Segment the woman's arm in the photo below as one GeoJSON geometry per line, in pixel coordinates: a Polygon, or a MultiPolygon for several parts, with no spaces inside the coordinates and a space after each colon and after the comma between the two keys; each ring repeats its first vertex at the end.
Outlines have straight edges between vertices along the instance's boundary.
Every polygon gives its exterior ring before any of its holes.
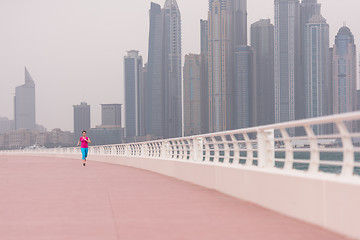
{"type": "Polygon", "coordinates": [[[77,144],[78,147],[80,144],[80,139],[77,144]]]}
{"type": "Polygon", "coordinates": [[[91,143],[91,141],[89,137],[87,141],[90,145],[91,143]]]}

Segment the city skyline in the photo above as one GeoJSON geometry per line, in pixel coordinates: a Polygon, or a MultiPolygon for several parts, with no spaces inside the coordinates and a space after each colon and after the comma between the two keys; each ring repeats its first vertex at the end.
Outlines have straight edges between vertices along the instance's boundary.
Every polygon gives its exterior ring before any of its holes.
{"type": "MultiPolygon", "coordinates": [[[[21,19],[15,23],[13,17],[20,14],[27,15],[21,8],[29,3],[3,2],[3,9],[15,16],[11,17],[4,12],[1,16],[9,21],[3,20],[0,27],[4,29],[6,35],[5,42],[9,47],[2,46],[4,54],[0,61],[5,67],[0,73],[0,77],[2,86],[0,95],[2,102],[7,102],[11,105],[11,94],[16,86],[21,83],[21,70],[24,65],[28,65],[34,77],[37,81],[37,118],[39,123],[44,125],[50,129],[60,127],[65,130],[72,129],[71,106],[77,102],[86,101],[96,108],[92,112],[93,125],[100,125],[100,103],[107,102],[118,102],[123,103],[122,94],[113,89],[121,89],[122,81],[122,63],[119,57],[130,49],[138,49],[146,57],[148,26],[148,11],[150,0],[141,6],[128,5],[131,13],[137,17],[141,16],[142,22],[135,25],[143,29],[141,35],[146,37],[139,40],[135,40],[127,36],[120,36],[125,45],[118,42],[116,46],[111,38],[102,40],[104,38],[114,36],[113,32],[108,32],[99,28],[103,21],[99,21],[95,28],[98,32],[94,38],[88,38],[87,23],[76,21],[75,26],[85,28],[78,33],[74,32],[68,23],[61,18],[62,22],[57,22],[57,26],[67,26],[68,33],[74,35],[73,42],[60,38],[64,43],[53,40],[59,35],[41,24],[33,24],[40,23],[38,17],[27,18],[27,21],[36,27],[30,27],[24,30],[21,24],[25,24],[21,19]],[[94,56],[102,61],[106,60],[105,74],[98,65],[95,72],[88,68],[101,62],[86,60],[90,56],[94,56]],[[97,85],[94,79],[100,79],[101,83],[111,85],[110,87],[98,86],[98,91],[108,93],[98,99],[98,94],[90,90],[97,85]],[[109,54],[109,48],[101,47],[96,51],[96,43],[106,42],[110,41],[111,50],[116,50],[113,56],[109,54]],[[87,37],[89,43],[78,49],[74,49],[75,46],[80,46],[81,34],[87,37]],[[23,40],[22,33],[31,36],[26,45],[23,40]],[[71,57],[76,60],[76,64],[68,59],[69,50],[73,51],[71,57]],[[85,47],[93,50],[84,55],[85,47]],[[7,29],[7,24],[11,22],[12,30],[7,29]],[[64,54],[54,49],[61,43],[59,48],[64,54]],[[38,38],[45,36],[44,40],[37,42],[38,38]],[[18,60],[7,61],[15,57],[19,56],[18,60]],[[32,44],[33,48],[29,48],[28,44],[32,44]],[[66,116],[65,120],[58,116],[66,116]],[[20,11],[15,14],[15,9],[20,11]],[[70,64],[65,63],[65,58],[70,64]],[[81,60],[85,60],[82,64],[81,60]]],[[[199,29],[198,23],[201,18],[206,19],[207,11],[207,1],[202,1],[198,3],[183,0],[178,2],[179,6],[182,11],[184,25],[183,42],[184,46],[183,55],[191,52],[199,53],[200,38],[198,31],[192,29],[199,29]],[[199,7],[191,8],[192,3],[199,7]]],[[[330,40],[332,46],[335,35],[345,20],[355,36],[357,42],[360,37],[360,28],[355,21],[350,19],[357,17],[353,9],[360,5],[355,1],[343,1],[339,3],[334,3],[319,1],[322,5],[323,14],[328,20],[331,29],[330,40]],[[329,10],[339,8],[343,5],[345,14],[341,12],[334,14],[329,10]]],[[[273,18],[273,1],[268,2],[258,1],[248,1],[248,11],[249,17],[248,26],[261,18],[273,18]],[[254,8],[260,2],[270,7],[265,10],[254,8]]],[[[3,104],[0,108],[0,116],[11,118],[13,106],[7,106],[3,104]]],[[[77,17],[74,10],[64,10],[61,4],[55,1],[55,5],[59,5],[58,16],[70,12],[69,19],[77,17]]],[[[98,21],[100,17],[105,17],[102,13],[108,8],[103,6],[93,18],[98,21]]],[[[91,3],[84,14],[88,14],[95,10],[96,4],[91,3]]],[[[50,7],[44,2],[40,1],[32,6],[35,10],[42,4],[46,7],[50,7]]],[[[124,19],[110,14],[111,18],[105,18],[105,21],[124,19]]],[[[111,26],[123,27],[119,21],[115,21],[111,26]]],[[[55,21],[52,16],[45,15],[51,21],[55,21]]],[[[62,29],[57,28],[58,32],[63,34],[62,29]]],[[[50,8],[48,14],[55,10],[50,8]]],[[[157,1],[162,5],[165,1],[157,1]]],[[[73,8],[79,6],[74,3],[73,8]]],[[[114,40],[118,39],[117,35],[114,40]]]]}

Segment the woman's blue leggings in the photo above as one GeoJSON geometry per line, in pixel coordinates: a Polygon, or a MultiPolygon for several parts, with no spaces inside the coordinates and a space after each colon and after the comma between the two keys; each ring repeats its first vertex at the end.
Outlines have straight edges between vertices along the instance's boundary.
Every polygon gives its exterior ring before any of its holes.
{"type": "Polygon", "coordinates": [[[88,148],[81,148],[82,155],[82,159],[85,160],[87,158],[88,154],[88,148]]]}

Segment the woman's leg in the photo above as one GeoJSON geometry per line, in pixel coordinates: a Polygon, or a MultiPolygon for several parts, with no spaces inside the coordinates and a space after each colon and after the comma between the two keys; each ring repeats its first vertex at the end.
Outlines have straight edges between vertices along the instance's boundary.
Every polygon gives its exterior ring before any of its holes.
{"type": "Polygon", "coordinates": [[[86,160],[86,149],[85,148],[81,148],[82,155],[82,159],[84,163],[86,160]]]}
{"type": "Polygon", "coordinates": [[[88,154],[88,148],[85,148],[85,162],[87,160],[88,154]]]}

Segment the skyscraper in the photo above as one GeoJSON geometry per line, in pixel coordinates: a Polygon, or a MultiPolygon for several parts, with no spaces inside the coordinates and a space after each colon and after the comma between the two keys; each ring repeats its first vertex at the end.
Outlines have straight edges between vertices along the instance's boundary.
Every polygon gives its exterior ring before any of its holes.
{"type": "Polygon", "coordinates": [[[143,87],[143,72],[142,74],[143,66],[143,61],[138,51],[132,50],[127,53],[127,56],[124,57],[124,72],[125,94],[125,119],[126,117],[125,125],[125,133],[127,138],[132,138],[136,136],[140,136],[141,123],[141,116],[143,113],[141,112],[142,106],[140,105],[145,103],[141,100],[143,99],[142,91],[141,87],[143,87]]]}
{"type": "Polygon", "coordinates": [[[255,67],[254,67],[256,79],[256,89],[255,93],[256,101],[256,112],[257,120],[255,124],[259,126],[275,123],[275,119],[274,82],[274,25],[270,23],[270,19],[263,19],[251,25],[251,45],[254,50],[255,58],[255,67]]]}
{"type": "Polygon", "coordinates": [[[102,126],[108,126],[117,127],[121,127],[121,104],[101,104],[102,110],[102,126]]]}
{"type": "Polygon", "coordinates": [[[236,69],[234,77],[235,77],[234,90],[235,109],[234,113],[234,128],[238,129],[247,128],[255,125],[257,117],[255,109],[256,105],[256,85],[255,87],[256,82],[253,69],[254,65],[254,54],[252,49],[248,46],[240,46],[235,49],[235,69],[236,69]]]}
{"type": "Polygon", "coordinates": [[[181,47],[181,15],[176,0],[167,0],[162,10],[159,4],[151,3],[150,16],[149,51],[148,57],[147,94],[148,108],[147,106],[146,129],[147,133],[159,138],[168,138],[181,136],[182,132],[182,80],[181,47]]]}
{"type": "Polygon", "coordinates": [[[166,0],[163,10],[164,12],[164,34],[165,38],[164,40],[165,46],[164,44],[165,82],[165,134],[166,138],[182,137],[182,59],[182,49],[181,14],[176,0],[166,0]]]}
{"type": "Polygon", "coordinates": [[[147,102],[147,93],[148,95],[147,86],[148,66],[147,62],[146,64],[144,64],[142,71],[142,77],[140,83],[140,95],[139,99],[140,103],[140,131],[139,135],[142,136],[146,136],[146,111],[148,103],[147,102]]]}
{"type": "Polygon", "coordinates": [[[318,3],[317,0],[302,0],[300,7],[300,28],[301,34],[300,38],[301,44],[301,49],[300,53],[301,59],[301,66],[302,70],[300,73],[299,81],[296,85],[297,90],[296,91],[296,119],[302,119],[308,117],[306,110],[306,104],[307,100],[306,98],[305,81],[307,72],[306,66],[308,63],[306,59],[306,44],[307,40],[306,31],[306,27],[312,17],[321,15],[321,4],[318,3]]]}
{"type": "Polygon", "coordinates": [[[321,15],[321,4],[318,3],[317,0],[302,0],[300,7],[301,12],[300,16],[301,26],[301,31],[304,32],[303,34],[305,35],[305,31],[306,25],[313,16],[316,16],[321,15]]]}
{"type": "Polygon", "coordinates": [[[14,110],[15,128],[16,130],[23,129],[32,130],[36,130],[36,124],[35,101],[35,84],[30,74],[25,67],[25,84],[20,86],[16,87],[14,101],[14,110]]]}
{"type": "Polygon", "coordinates": [[[185,56],[184,73],[184,83],[183,81],[184,89],[183,88],[184,96],[184,136],[197,135],[202,133],[202,122],[201,115],[202,111],[201,100],[201,92],[202,88],[201,81],[201,55],[195,54],[190,54],[185,56]]]}
{"type": "Polygon", "coordinates": [[[333,108],[334,114],[349,112],[355,111],[357,103],[356,97],[357,83],[357,76],[356,47],[355,43],[354,36],[351,31],[348,27],[344,26],[339,31],[336,37],[333,52],[332,67],[333,71],[332,75],[333,79],[333,108]]]}
{"type": "Polygon", "coordinates": [[[163,35],[164,25],[163,13],[160,5],[152,2],[150,10],[150,24],[149,39],[148,56],[147,93],[146,125],[147,135],[152,135],[160,138],[165,136],[165,98],[164,94],[165,90],[163,47],[164,33],[163,35]]]}
{"type": "MultiPolygon", "coordinates": [[[[300,10],[300,5],[298,0],[275,0],[275,53],[274,51],[275,67],[274,75],[275,81],[275,120],[277,123],[296,120],[296,106],[300,106],[300,111],[303,107],[303,103],[300,101],[296,105],[296,98],[301,99],[302,89],[304,89],[302,77],[301,49],[300,10]]],[[[291,129],[290,134],[294,135],[295,131],[291,129]]]]}
{"type": "Polygon", "coordinates": [[[84,131],[85,130],[86,131],[90,129],[90,105],[84,102],[83,102],[79,105],[75,105],[73,106],[74,112],[74,129],[75,137],[77,138],[81,136],[83,130],[84,131]]]}
{"type": "MultiPolygon", "coordinates": [[[[332,99],[328,97],[331,95],[330,59],[329,52],[329,26],[327,23],[325,18],[320,15],[315,15],[309,19],[309,20],[305,27],[305,70],[304,74],[305,80],[306,118],[314,118],[329,115],[328,102],[332,99]]],[[[320,128],[323,126],[315,126],[314,129],[316,133],[324,133],[324,129],[320,128]]]]}
{"type": "Polygon", "coordinates": [[[247,0],[233,0],[233,4],[234,4],[233,8],[234,12],[234,25],[233,23],[234,31],[234,43],[235,47],[243,45],[241,46],[247,45],[247,30],[248,32],[247,25],[247,0]]]}
{"type": "Polygon", "coordinates": [[[209,31],[208,64],[209,109],[209,132],[215,132],[233,129],[233,124],[232,122],[234,106],[233,101],[233,93],[234,71],[233,67],[234,45],[233,2],[232,0],[209,0],[209,10],[208,23],[209,31]]]}
{"type": "Polygon", "coordinates": [[[201,132],[204,133],[208,133],[209,131],[209,107],[208,76],[208,49],[209,45],[208,36],[208,21],[206,20],[201,20],[200,23],[200,37],[201,43],[200,41],[201,51],[201,86],[201,116],[202,128],[201,132]]]}

